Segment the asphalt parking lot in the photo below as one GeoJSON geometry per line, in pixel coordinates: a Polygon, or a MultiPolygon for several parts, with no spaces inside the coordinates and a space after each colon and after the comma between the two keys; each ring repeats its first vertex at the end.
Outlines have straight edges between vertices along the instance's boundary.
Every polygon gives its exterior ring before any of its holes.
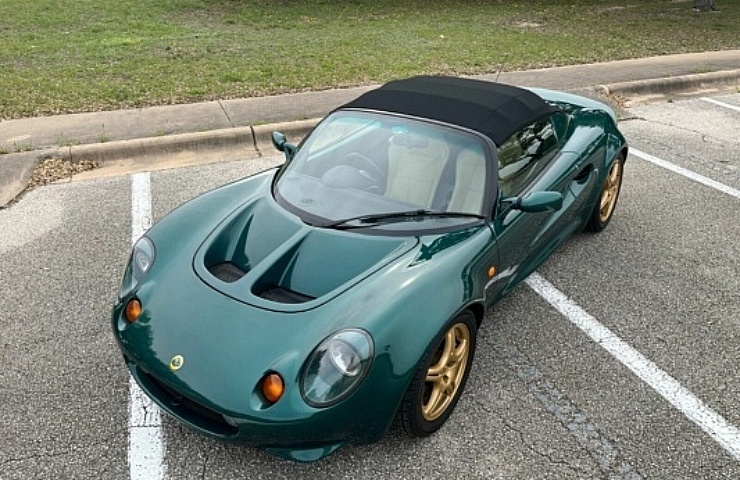
{"type": "MultiPolygon", "coordinates": [[[[297,464],[278,459],[257,450],[209,440],[151,412],[132,409],[129,379],[110,331],[109,312],[132,241],[132,174],[50,185],[30,192],[10,208],[0,211],[0,311],[4,326],[0,338],[0,478],[259,478],[740,478],[740,138],[740,93],[630,107],[633,118],[620,124],[632,147],[616,215],[604,233],[576,235],[529,280],[489,312],[481,330],[474,367],[465,393],[449,423],[430,439],[408,439],[394,429],[378,444],[347,447],[317,464],[297,464]]],[[[279,156],[145,173],[149,191],[152,221],[201,192],[279,163],[279,156]]]]}

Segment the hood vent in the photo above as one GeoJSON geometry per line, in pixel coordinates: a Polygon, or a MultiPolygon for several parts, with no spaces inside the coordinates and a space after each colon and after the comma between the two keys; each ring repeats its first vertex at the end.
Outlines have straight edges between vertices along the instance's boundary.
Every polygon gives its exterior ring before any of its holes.
{"type": "Polygon", "coordinates": [[[265,195],[253,199],[234,211],[207,237],[196,253],[192,263],[196,273],[205,283],[233,299],[255,306],[272,310],[291,312],[313,308],[346,290],[415,246],[419,240],[415,237],[377,236],[308,226],[295,216],[279,207],[270,196],[265,195]]]}
{"type": "Polygon", "coordinates": [[[209,272],[221,281],[228,283],[232,283],[243,277],[247,272],[234,263],[226,261],[208,267],[209,272]]]}
{"type": "Polygon", "coordinates": [[[272,286],[259,292],[257,295],[268,300],[280,303],[295,304],[303,303],[314,299],[315,297],[310,296],[285,288],[278,286],[272,286]]]}

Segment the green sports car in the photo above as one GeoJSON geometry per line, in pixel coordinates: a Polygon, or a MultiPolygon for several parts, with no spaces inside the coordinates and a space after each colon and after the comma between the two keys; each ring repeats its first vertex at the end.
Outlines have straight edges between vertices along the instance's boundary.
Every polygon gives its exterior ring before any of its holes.
{"type": "Polygon", "coordinates": [[[460,78],[424,76],[390,82],[353,100],[325,117],[298,147],[288,142],[283,134],[273,132],[273,144],[286,155],[286,163],[276,168],[219,188],[186,203],[158,222],[135,244],[112,314],[112,327],[129,371],[147,395],[177,420],[202,433],[225,440],[243,442],[295,461],[316,461],[348,443],[367,443],[380,439],[395,419],[412,436],[429,436],[445,423],[458,402],[473,364],[477,331],[487,308],[520,283],[575,231],[601,231],[612,218],[620,188],[628,144],[617,128],[614,112],[602,103],[570,94],[460,78]]]}

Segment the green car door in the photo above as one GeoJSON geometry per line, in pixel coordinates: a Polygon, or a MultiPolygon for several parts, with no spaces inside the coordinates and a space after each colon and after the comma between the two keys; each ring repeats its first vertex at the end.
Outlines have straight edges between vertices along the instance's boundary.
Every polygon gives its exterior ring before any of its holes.
{"type": "Polygon", "coordinates": [[[580,166],[577,155],[561,151],[551,119],[547,117],[529,125],[513,135],[498,148],[499,164],[499,202],[493,226],[499,253],[498,273],[488,284],[487,297],[494,300],[505,294],[537,268],[552,252],[564,240],[577,228],[577,219],[573,218],[574,197],[571,190],[572,183],[579,180],[580,166]],[[556,197],[558,193],[562,200],[562,206],[549,206],[536,201],[535,209],[515,205],[515,198],[535,198],[535,193],[541,197],[541,192],[551,193],[550,197],[556,197]]]}

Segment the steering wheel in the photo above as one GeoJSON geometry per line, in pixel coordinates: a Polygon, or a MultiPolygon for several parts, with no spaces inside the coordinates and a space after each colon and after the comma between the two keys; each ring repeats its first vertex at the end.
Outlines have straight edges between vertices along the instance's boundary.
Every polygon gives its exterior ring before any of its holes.
{"type": "Polygon", "coordinates": [[[359,169],[359,173],[375,186],[380,187],[381,183],[385,176],[384,172],[369,158],[362,154],[355,152],[353,152],[346,155],[345,159],[347,164],[353,165],[359,169]]]}

